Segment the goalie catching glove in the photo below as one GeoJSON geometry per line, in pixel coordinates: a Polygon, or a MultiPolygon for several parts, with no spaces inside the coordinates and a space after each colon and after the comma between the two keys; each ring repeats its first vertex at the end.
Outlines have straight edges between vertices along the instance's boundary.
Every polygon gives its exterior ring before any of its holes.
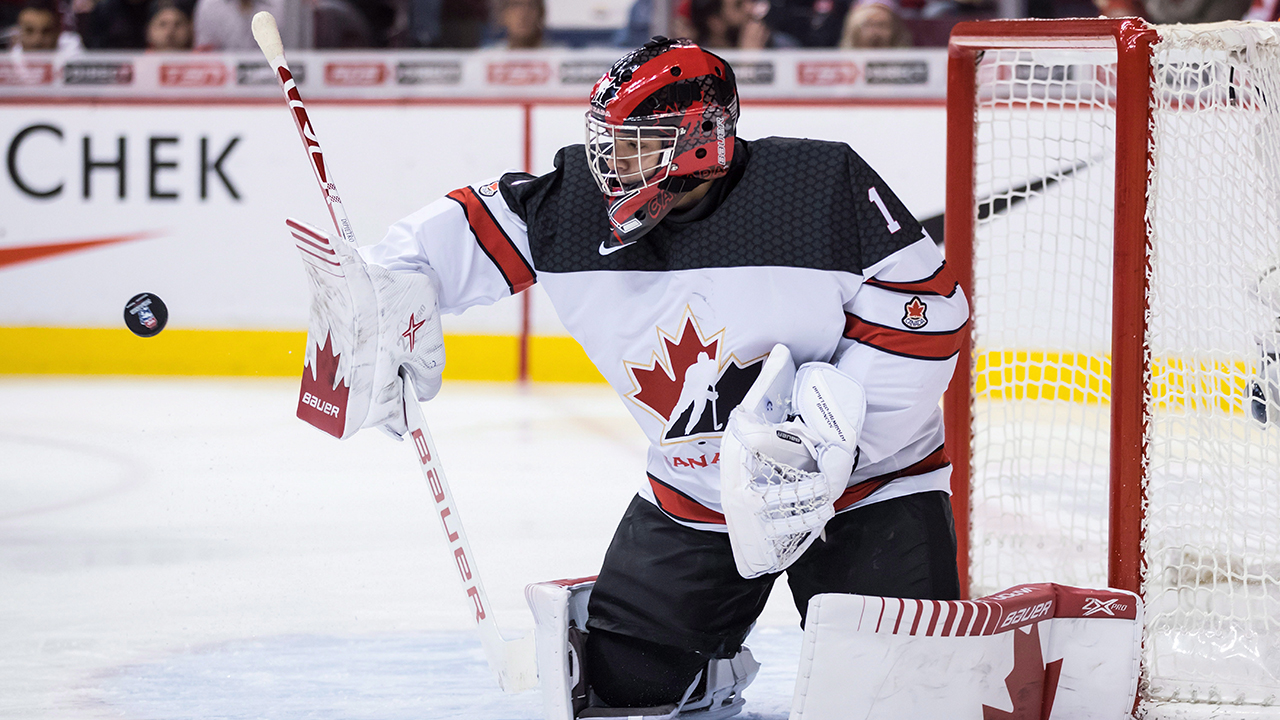
{"type": "Polygon", "coordinates": [[[806,363],[797,371],[788,348],[779,344],[773,349],[741,404],[731,412],[721,445],[720,477],[723,508],[737,570],[744,579],[783,571],[811,545],[834,514],[834,502],[844,491],[856,461],[856,448],[866,410],[865,392],[856,380],[827,363],[806,363]]]}
{"type": "Polygon", "coordinates": [[[406,370],[421,401],[429,400],[439,391],[444,363],[444,349],[436,289],[429,275],[410,271],[392,271],[365,262],[352,246],[308,224],[291,219],[287,222],[306,266],[311,296],[306,359],[297,417],[342,440],[364,427],[378,427],[400,438],[407,431],[400,368],[406,370]]]}

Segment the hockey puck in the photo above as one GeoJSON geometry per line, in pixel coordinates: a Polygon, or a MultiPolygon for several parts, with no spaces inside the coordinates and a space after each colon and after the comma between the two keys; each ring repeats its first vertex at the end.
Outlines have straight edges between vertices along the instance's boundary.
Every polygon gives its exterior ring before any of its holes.
{"type": "Polygon", "coordinates": [[[124,309],[124,321],[129,330],[140,337],[153,337],[163,330],[167,322],[168,314],[167,308],[163,301],[156,295],[144,292],[136,295],[129,300],[124,309]]]}

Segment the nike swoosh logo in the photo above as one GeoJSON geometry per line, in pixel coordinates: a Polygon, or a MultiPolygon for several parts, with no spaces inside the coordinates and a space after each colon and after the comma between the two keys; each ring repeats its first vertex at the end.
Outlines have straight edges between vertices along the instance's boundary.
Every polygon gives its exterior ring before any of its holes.
{"type": "Polygon", "coordinates": [[[144,232],[94,239],[0,248],[0,268],[102,246],[149,238],[160,234],[155,232],[144,232]]]}
{"type": "Polygon", "coordinates": [[[601,256],[606,256],[624,248],[627,245],[619,245],[612,247],[607,247],[603,241],[599,247],[599,252],[601,256]]]}

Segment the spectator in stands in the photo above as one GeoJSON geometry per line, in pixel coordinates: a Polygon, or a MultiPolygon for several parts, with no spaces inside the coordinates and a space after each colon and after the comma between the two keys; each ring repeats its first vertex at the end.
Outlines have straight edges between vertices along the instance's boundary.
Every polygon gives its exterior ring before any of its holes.
{"type": "Polygon", "coordinates": [[[421,47],[442,48],[476,48],[482,44],[489,20],[489,3],[484,0],[409,0],[410,45],[421,47]]]}
{"type": "Polygon", "coordinates": [[[880,0],[862,0],[850,9],[844,23],[841,38],[839,44],[839,48],[875,48],[908,47],[912,46],[912,37],[898,13],[897,8],[880,0]]]}
{"type": "Polygon", "coordinates": [[[409,43],[409,3],[398,0],[305,0],[314,4],[313,35],[314,48],[339,49],[401,47],[409,43]]]}
{"type": "Polygon", "coordinates": [[[60,9],[56,0],[28,0],[18,13],[16,27],[12,40],[12,49],[14,53],[51,51],[72,52],[79,50],[82,42],[76,33],[63,31],[60,9]]]}
{"type": "MultiPolygon", "coordinates": [[[[627,24],[616,32],[613,38],[613,44],[630,49],[641,46],[650,39],[653,34],[652,22],[653,0],[635,0],[629,11],[627,24]]],[[[691,0],[680,0],[672,10],[667,36],[675,38],[684,37],[693,38],[695,33],[691,20],[691,0]]],[[[659,0],[667,3],[671,0],[659,0]]]]}
{"type": "Polygon", "coordinates": [[[757,0],[692,0],[690,7],[690,19],[694,32],[692,39],[700,46],[711,49],[737,48],[742,49],[758,49],[792,43],[780,43],[762,19],[768,10],[768,3],[757,0]]]}
{"type": "Polygon", "coordinates": [[[527,49],[543,47],[544,41],[546,8],[543,0],[497,0],[497,29],[500,34],[495,46],[510,49],[527,49]]]}
{"type": "Polygon", "coordinates": [[[1243,19],[1250,9],[1250,0],[1095,0],[1099,10],[1102,14],[1113,17],[1119,17],[1136,15],[1155,23],[1165,24],[1180,23],[1203,23],[1243,19]]]}
{"type": "Polygon", "coordinates": [[[192,20],[186,8],[180,5],[174,0],[155,0],[152,6],[152,15],[147,27],[147,49],[153,51],[187,51],[192,49],[194,36],[192,20]]]}
{"type": "Polygon", "coordinates": [[[150,19],[150,0],[91,0],[77,5],[77,22],[85,47],[92,49],[145,49],[147,26],[150,19]]]}
{"type": "Polygon", "coordinates": [[[921,11],[921,17],[929,19],[945,19],[954,21],[991,19],[1000,16],[997,0],[927,0],[921,11]]]}
{"type": "Polygon", "coordinates": [[[790,39],[790,44],[806,47],[835,47],[840,39],[844,20],[854,0],[771,0],[763,17],[764,23],[775,33],[790,39]]]}
{"type": "Polygon", "coordinates": [[[10,33],[16,34],[17,30],[16,28],[17,16],[25,5],[19,0],[0,0],[0,37],[3,37],[3,41],[7,43],[10,33]]]}
{"type": "Polygon", "coordinates": [[[14,40],[15,45],[26,51],[56,51],[61,30],[61,22],[55,6],[51,3],[39,2],[30,2],[19,12],[17,20],[17,33],[14,40]]]}
{"type": "Polygon", "coordinates": [[[308,0],[197,0],[193,14],[195,46],[199,50],[258,50],[251,31],[251,19],[257,12],[265,10],[275,15],[285,49],[308,49],[314,47],[314,33],[312,3],[308,0]]]}
{"type": "Polygon", "coordinates": [[[1263,21],[1280,21],[1280,0],[1254,0],[1244,19],[1248,20],[1263,21]]]}

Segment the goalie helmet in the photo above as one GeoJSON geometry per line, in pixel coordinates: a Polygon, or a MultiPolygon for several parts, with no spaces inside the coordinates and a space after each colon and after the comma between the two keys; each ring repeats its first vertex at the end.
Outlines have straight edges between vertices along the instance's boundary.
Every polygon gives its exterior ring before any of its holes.
{"type": "Polygon", "coordinates": [[[586,119],[586,151],[590,169],[606,200],[613,237],[601,246],[606,249],[630,245],[654,227],[682,197],[702,183],[725,174],[733,157],[733,137],[739,110],[736,85],[731,67],[721,58],[688,41],[658,37],[620,59],[594,86],[586,119]]]}

